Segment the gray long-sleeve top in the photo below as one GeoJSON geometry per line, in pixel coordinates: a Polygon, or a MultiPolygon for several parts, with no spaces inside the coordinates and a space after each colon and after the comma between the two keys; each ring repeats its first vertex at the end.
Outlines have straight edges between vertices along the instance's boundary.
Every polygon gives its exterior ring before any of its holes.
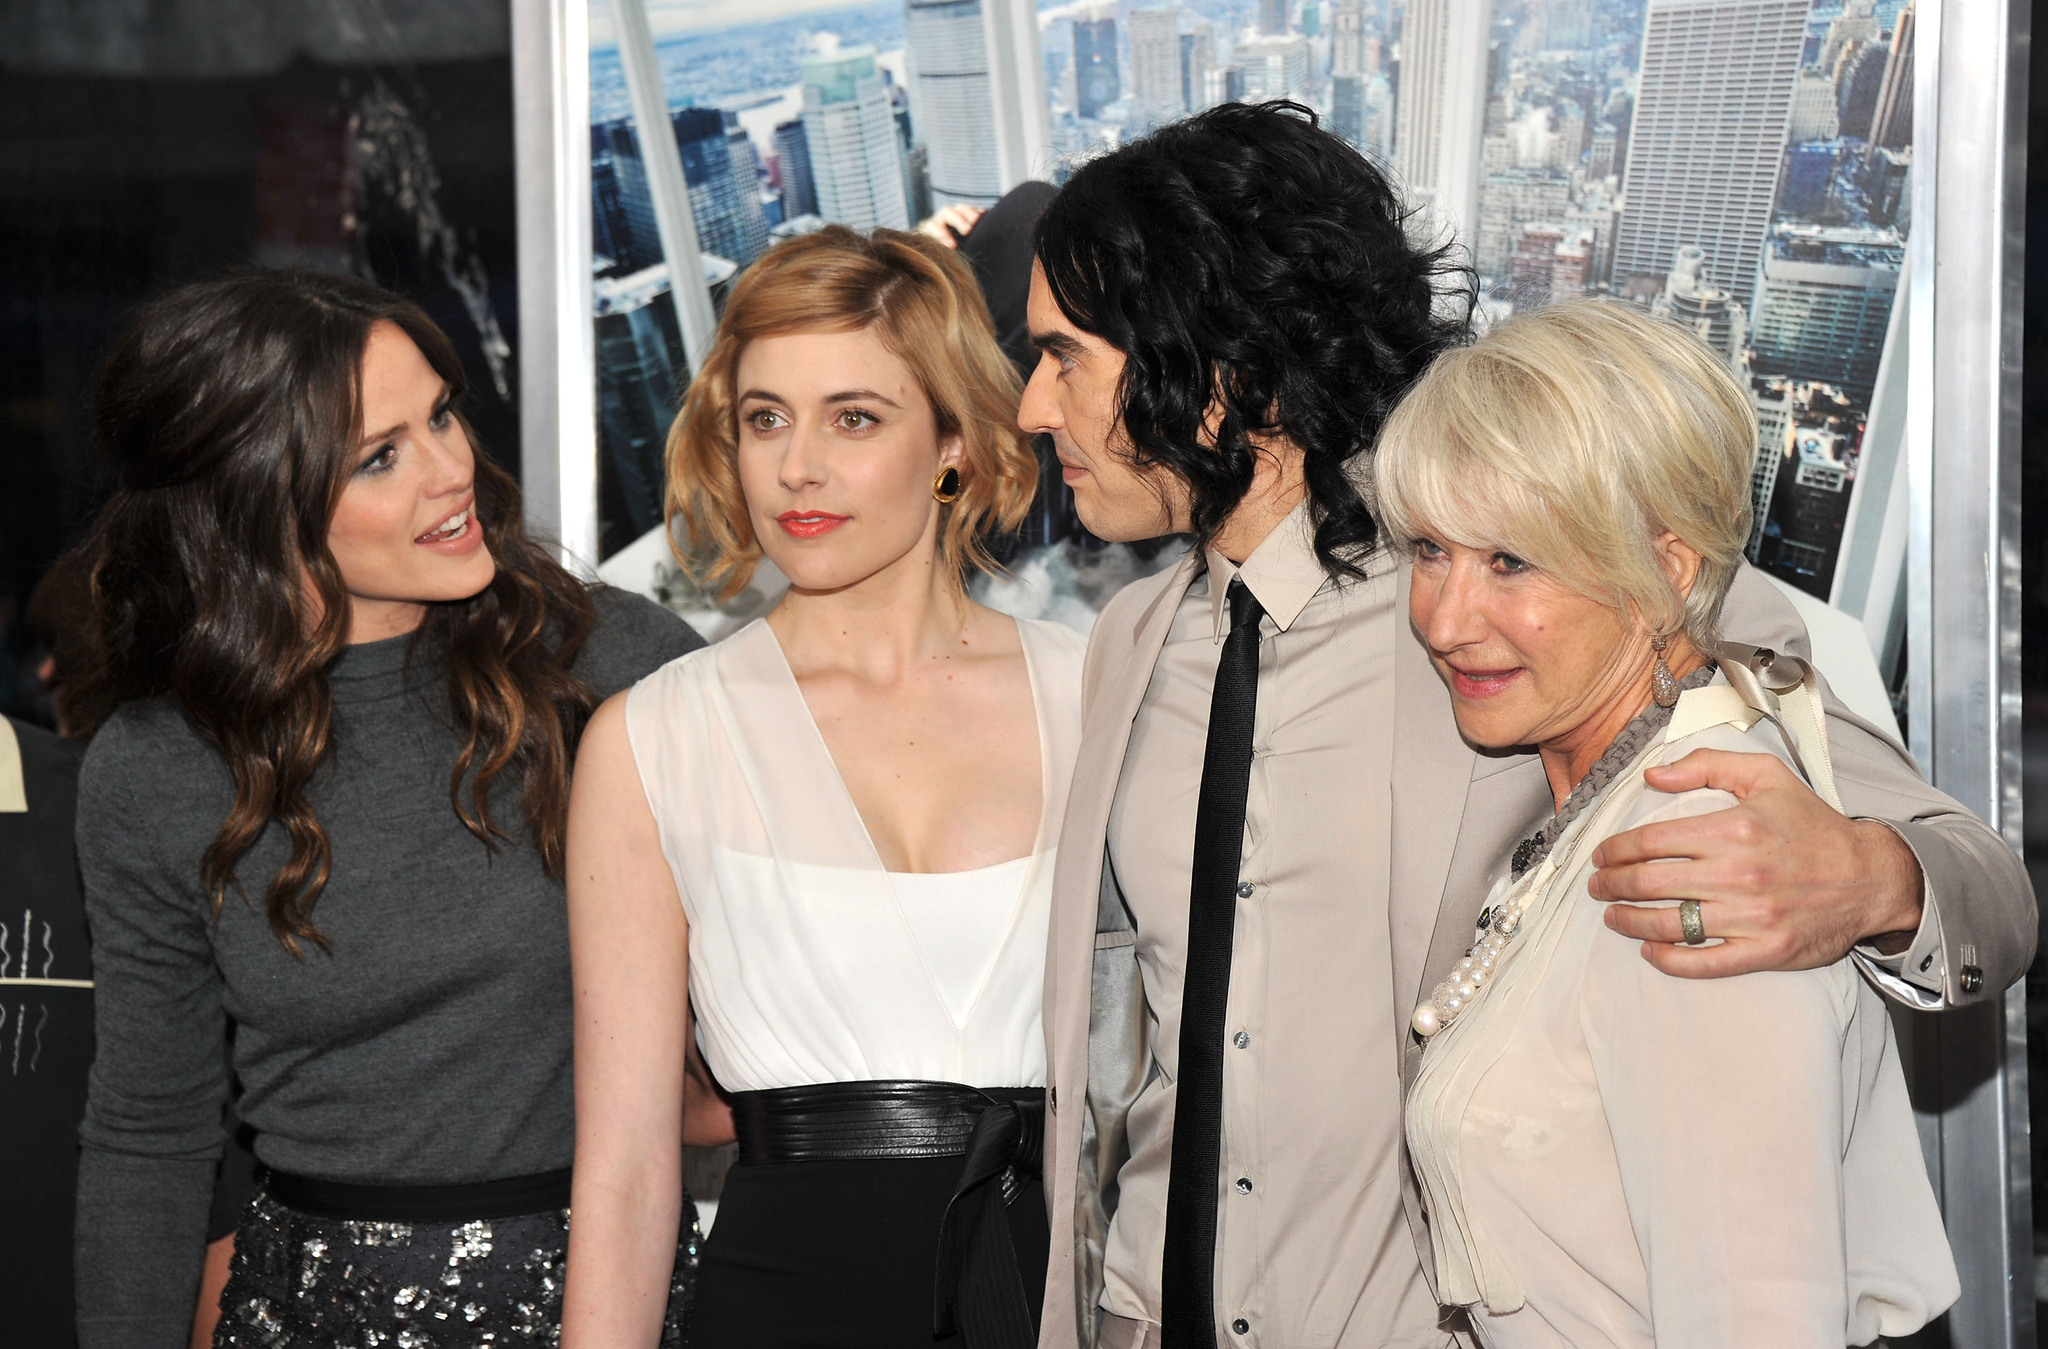
{"type": "MultiPolygon", "coordinates": [[[[259,1160],[286,1173],[364,1184],[464,1183],[544,1172],[569,1165],[573,1149],[571,991],[564,892],[525,837],[519,783],[500,781],[492,796],[493,820],[511,836],[494,853],[464,827],[449,801],[449,779],[460,747],[438,667],[407,662],[407,638],[351,646],[331,669],[336,750],[308,793],[332,845],[333,873],[312,914],[332,952],[308,945],[298,961],[270,933],[262,900],[289,847],[274,823],[236,866],[246,899],[231,892],[215,923],[200,878],[200,859],[233,803],[227,765],[169,699],[124,706],[92,741],[80,783],[77,838],[93,945],[98,1043],[84,1122],[76,1220],[80,1349],[183,1349],[193,1313],[228,1079],[221,1046],[232,1019],[240,1114],[256,1131],[259,1160]]],[[[684,623],[649,602],[615,591],[597,592],[598,621],[576,670],[603,697],[703,643],[684,623]]]]}

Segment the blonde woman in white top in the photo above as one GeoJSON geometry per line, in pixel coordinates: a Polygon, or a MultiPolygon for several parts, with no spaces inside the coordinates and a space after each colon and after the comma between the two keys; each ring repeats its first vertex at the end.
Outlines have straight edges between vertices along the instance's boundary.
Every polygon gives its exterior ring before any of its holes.
{"type": "Polygon", "coordinates": [[[970,601],[962,584],[992,533],[1020,521],[1038,480],[1031,446],[1013,427],[1018,385],[964,261],[924,236],[833,228],[777,246],[738,283],[669,443],[670,501],[697,546],[690,563],[710,588],[736,592],[765,553],[792,582],[767,618],[656,673],[597,711],[579,753],[568,836],[572,954],[576,981],[578,1134],[563,1344],[652,1347],[659,1339],[678,1221],[682,1080],[689,1007],[705,1060],[731,1098],[740,1151],[702,1255],[689,1341],[694,1346],[1013,1344],[1033,1341],[1049,1238],[1038,1180],[1045,1074],[1040,1008],[1055,836],[1079,735],[1081,639],[1060,627],[1015,621],[970,601]]]}
{"type": "MultiPolygon", "coordinates": [[[[1957,1279],[1925,1172],[1886,1009],[1848,960],[1806,971],[1696,980],[1664,976],[1612,929],[1586,888],[1599,842],[1626,829],[1725,808],[1728,795],[1705,789],[1669,795],[1645,786],[1642,771],[1701,749],[1772,752],[1829,792],[1825,747],[1797,661],[1717,648],[1714,622],[1748,535],[1756,429],[1747,398],[1717,357],[1689,335],[1626,306],[1586,300],[1521,315],[1437,363],[1389,423],[1377,452],[1377,487],[1388,534],[1412,548],[1411,619],[1448,688],[1462,734],[1480,747],[1538,746],[1559,814],[1503,864],[1472,947],[1415,1012],[1415,1031],[1429,1041],[1407,1100],[1407,1141],[1430,1221],[1439,1300],[1463,1309],[1488,1349],[1717,1346],[1834,1349],[1918,1330],[1958,1296],[1957,1279]]],[[[1678,915],[1688,941],[1712,941],[1712,908],[1685,901],[1678,915]]]]}

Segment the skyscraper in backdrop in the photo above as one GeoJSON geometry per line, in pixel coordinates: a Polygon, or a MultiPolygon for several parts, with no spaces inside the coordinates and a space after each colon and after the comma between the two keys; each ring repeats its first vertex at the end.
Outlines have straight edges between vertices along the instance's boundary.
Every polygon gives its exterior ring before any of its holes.
{"type": "Polygon", "coordinates": [[[645,193],[644,173],[639,175],[640,201],[629,201],[621,173],[638,173],[642,168],[629,124],[617,120],[592,126],[593,249],[597,256],[611,261],[610,271],[617,274],[631,273],[660,260],[659,242],[653,231],[652,206],[645,193]],[[621,166],[613,148],[613,136],[622,131],[630,151],[631,165],[621,166]]]}
{"type": "Polygon", "coordinates": [[[766,250],[769,230],[760,207],[758,177],[750,144],[743,147],[744,161],[736,164],[736,148],[729,134],[728,115],[715,108],[685,107],[671,111],[671,124],[680,153],[701,250],[746,266],[766,250]]]}
{"type": "Polygon", "coordinates": [[[1757,372],[1821,381],[1840,389],[1857,407],[1870,407],[1904,256],[1904,241],[1893,230],[1862,227],[1833,227],[1780,223],[1770,233],[1758,282],[1752,361],[1757,372]]]}
{"type": "Polygon", "coordinates": [[[1885,66],[1870,135],[1871,148],[1899,149],[1910,145],[1912,136],[1915,6],[1909,3],[1897,18],[1885,66]]]}
{"type": "Polygon", "coordinates": [[[857,230],[910,226],[904,163],[889,94],[871,46],[816,51],[801,60],[803,127],[821,216],[857,230]]]}
{"type": "Polygon", "coordinates": [[[1213,25],[1209,21],[1197,19],[1190,30],[1179,35],[1182,94],[1183,105],[1189,113],[1199,112],[1210,105],[1209,90],[1215,65],[1215,45],[1213,25]]]}
{"type": "Polygon", "coordinates": [[[1365,80],[1372,72],[1366,71],[1367,41],[1362,0],[1337,0],[1330,19],[1331,43],[1330,71],[1331,79],[1331,129],[1355,147],[1365,149],[1365,80]]]}
{"type": "Polygon", "coordinates": [[[610,542],[614,549],[662,524],[664,445],[677,405],[677,374],[686,368],[674,307],[666,301],[671,280],[667,264],[659,262],[625,275],[597,278],[593,291],[599,418],[606,458],[604,480],[619,536],[610,542]]]}
{"type": "Polygon", "coordinates": [[[1239,39],[1234,48],[1234,60],[1244,71],[1244,98],[1248,101],[1285,98],[1303,100],[1310,96],[1311,49],[1308,37],[1293,35],[1262,36],[1239,39]]]}
{"type": "Polygon", "coordinates": [[[1118,100],[1122,93],[1117,54],[1116,24],[1112,17],[1073,20],[1073,61],[1076,83],[1078,115],[1085,119],[1098,118],[1106,107],[1118,100]]]}
{"type": "Polygon", "coordinates": [[[1868,141],[1887,63],[1887,50],[1874,41],[1859,41],[1844,50],[1836,65],[1835,73],[1839,134],[1846,137],[1868,141]]]}
{"type": "Polygon", "coordinates": [[[1875,13],[1875,0],[1846,0],[1840,13],[1829,22],[1817,61],[1820,68],[1832,71],[1850,44],[1874,42],[1881,33],[1882,25],[1875,13]]]}
{"type": "Polygon", "coordinates": [[[1715,287],[1706,279],[1706,260],[1703,250],[1694,245],[1678,249],[1663,290],[1652,304],[1653,311],[1688,328],[1720,354],[1735,369],[1745,344],[1747,317],[1744,307],[1726,291],[1715,287]]]}
{"type": "Polygon", "coordinates": [[[1704,249],[1712,283],[1739,297],[1750,295],[1770,218],[1810,8],[1809,0],[1649,0],[1643,31],[1641,63],[1624,180],[1624,210],[1618,227],[1613,268],[1617,288],[1633,277],[1664,278],[1677,249],[1692,244],[1704,249]]]}
{"type": "Polygon", "coordinates": [[[818,210],[816,187],[802,121],[798,118],[777,125],[772,133],[784,200],[784,220],[792,220],[801,215],[815,215],[818,210]]]}
{"type": "Polygon", "coordinates": [[[1171,8],[1129,10],[1126,15],[1130,55],[1132,104],[1140,124],[1150,127],[1172,119],[1186,111],[1178,10],[1171,8]]]}
{"type": "Polygon", "coordinates": [[[1331,49],[1331,75],[1336,76],[1365,76],[1377,73],[1376,51],[1372,53],[1374,69],[1367,69],[1369,48],[1363,0],[1338,0],[1330,15],[1331,49]]]}
{"type": "Polygon", "coordinates": [[[1259,34],[1268,36],[1283,35],[1288,32],[1288,12],[1290,7],[1289,0],[1260,0],[1259,11],[1259,34]]]}
{"type": "MultiPolygon", "coordinates": [[[[632,273],[661,260],[662,252],[652,199],[638,141],[631,121],[622,117],[593,129],[606,150],[608,185],[593,165],[594,191],[608,186],[616,199],[616,212],[607,212],[606,233],[615,252],[610,255],[621,270],[632,273]]],[[[594,208],[606,205],[606,198],[594,197],[594,208]]]]}
{"type": "Polygon", "coordinates": [[[1410,0],[1403,23],[1393,158],[1396,173],[1417,203],[1429,209],[1438,230],[1452,232],[1469,250],[1477,231],[1485,108],[1488,92],[1491,0],[1410,0]]]}
{"type": "Polygon", "coordinates": [[[917,141],[929,149],[928,172],[934,205],[963,204],[989,206],[1021,181],[1050,171],[1051,139],[1045,76],[1035,12],[1026,0],[905,0],[905,48],[913,127],[917,141]]]}

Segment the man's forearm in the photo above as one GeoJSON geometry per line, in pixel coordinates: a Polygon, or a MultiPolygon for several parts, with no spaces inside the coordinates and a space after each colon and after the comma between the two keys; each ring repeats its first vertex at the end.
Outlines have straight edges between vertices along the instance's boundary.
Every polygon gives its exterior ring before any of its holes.
{"type": "Polygon", "coordinates": [[[1871,911],[1861,942],[1884,956],[1904,953],[1924,923],[1926,883],[1916,855],[1895,829],[1879,820],[1856,820],[1870,870],[1871,911]]]}

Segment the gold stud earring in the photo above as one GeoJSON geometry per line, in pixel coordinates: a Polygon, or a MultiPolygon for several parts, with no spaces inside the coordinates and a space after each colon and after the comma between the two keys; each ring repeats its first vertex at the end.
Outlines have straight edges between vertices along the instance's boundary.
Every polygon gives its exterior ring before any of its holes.
{"type": "Polygon", "coordinates": [[[950,464],[946,464],[935,477],[931,489],[931,494],[934,500],[942,504],[949,504],[957,499],[961,491],[961,478],[957,468],[950,464]]]}
{"type": "Polygon", "coordinates": [[[1652,675],[1652,695],[1657,707],[1668,708],[1674,706],[1680,696],[1677,682],[1664,656],[1668,639],[1660,635],[1652,638],[1652,648],[1657,653],[1652,675]]]}

